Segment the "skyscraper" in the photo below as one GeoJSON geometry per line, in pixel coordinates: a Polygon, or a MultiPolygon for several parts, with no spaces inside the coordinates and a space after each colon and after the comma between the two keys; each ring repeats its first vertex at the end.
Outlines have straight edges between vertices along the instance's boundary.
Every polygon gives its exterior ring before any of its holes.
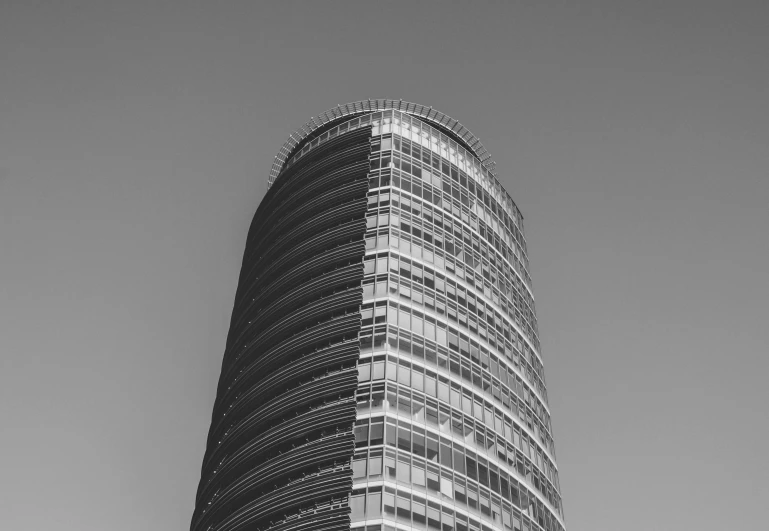
{"type": "Polygon", "coordinates": [[[476,137],[457,121],[429,107],[393,100],[369,100],[339,106],[313,119],[290,137],[275,159],[269,178],[270,187],[253,218],[244,255],[191,526],[192,531],[265,531],[336,530],[383,531],[414,528],[433,531],[560,530],[564,528],[559,484],[522,220],[519,210],[497,179],[493,161],[476,137]]]}

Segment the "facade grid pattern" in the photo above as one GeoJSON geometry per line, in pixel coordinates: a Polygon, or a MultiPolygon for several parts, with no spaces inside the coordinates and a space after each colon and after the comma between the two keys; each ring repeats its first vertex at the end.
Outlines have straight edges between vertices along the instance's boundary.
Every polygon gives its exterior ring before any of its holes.
{"type": "Polygon", "coordinates": [[[254,219],[247,246],[192,526],[193,530],[294,530],[313,529],[371,531],[564,531],[564,516],[522,217],[513,200],[499,183],[492,160],[475,136],[455,120],[428,107],[395,100],[368,100],[337,107],[314,119],[290,137],[277,156],[270,175],[270,189],[254,219]]]}

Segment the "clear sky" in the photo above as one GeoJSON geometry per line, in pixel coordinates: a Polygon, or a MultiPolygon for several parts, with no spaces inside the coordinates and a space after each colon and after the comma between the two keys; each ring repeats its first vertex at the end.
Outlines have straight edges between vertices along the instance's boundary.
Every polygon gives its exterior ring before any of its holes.
{"type": "Polygon", "coordinates": [[[18,531],[167,531],[188,529],[247,229],[264,191],[272,159],[290,132],[328,107],[364,98],[394,98],[431,105],[469,126],[493,154],[502,180],[524,213],[568,530],[573,531],[766,529],[765,507],[769,499],[769,386],[769,3],[733,1],[324,2],[63,1],[3,0],[0,8],[0,528],[18,531]]]}

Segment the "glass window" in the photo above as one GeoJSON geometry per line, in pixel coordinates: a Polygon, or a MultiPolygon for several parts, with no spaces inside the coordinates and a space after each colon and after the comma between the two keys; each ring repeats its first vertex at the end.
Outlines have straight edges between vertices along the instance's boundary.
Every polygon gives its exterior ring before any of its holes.
{"type": "MultiPolygon", "coordinates": [[[[396,441],[397,427],[393,425],[388,423],[386,426],[386,444],[389,446],[396,447],[396,441]]],[[[389,401],[389,392],[388,394],[388,403],[389,401]]]]}
{"type": "Polygon", "coordinates": [[[455,448],[453,452],[454,454],[454,460],[453,462],[454,466],[454,470],[461,474],[465,474],[466,473],[464,456],[462,452],[461,448],[455,448]]]}
{"type": "Polygon", "coordinates": [[[479,460],[478,465],[478,481],[483,485],[489,487],[489,476],[488,469],[485,462],[479,460]]]}
{"type": "Polygon", "coordinates": [[[422,528],[426,525],[426,507],[423,499],[416,496],[414,496],[412,510],[414,526],[422,528]]]}
{"type": "Polygon", "coordinates": [[[413,433],[412,431],[413,442],[412,453],[421,457],[425,457],[425,440],[424,431],[417,426],[413,426],[413,433]]]}
{"type": "Polygon", "coordinates": [[[356,425],[354,430],[355,438],[355,442],[356,446],[365,445],[368,441],[368,419],[356,421],[356,425]]]}
{"type": "Polygon", "coordinates": [[[358,365],[358,381],[361,382],[370,381],[370,373],[371,365],[368,363],[358,365]]]}
{"type": "Polygon", "coordinates": [[[425,393],[432,397],[436,397],[436,383],[435,376],[431,373],[425,374],[425,393]]]}
{"type": "Polygon", "coordinates": [[[376,456],[372,456],[369,461],[369,469],[368,473],[370,477],[379,477],[382,473],[382,455],[376,456]]]}
{"type": "Polygon", "coordinates": [[[398,481],[406,483],[410,483],[411,478],[410,469],[411,471],[410,460],[408,456],[399,454],[396,475],[397,482],[398,481]]]}
{"type": "Polygon", "coordinates": [[[372,491],[374,490],[368,492],[367,496],[366,511],[366,518],[369,519],[377,518],[381,517],[382,495],[381,491],[372,491]]]}
{"type": "Polygon", "coordinates": [[[440,531],[441,527],[440,520],[440,506],[431,502],[429,502],[427,510],[427,519],[428,529],[432,529],[436,531],[440,531]]]}
{"type": "Polygon", "coordinates": [[[386,477],[390,479],[394,480],[396,476],[396,461],[394,457],[388,454],[384,457],[385,473],[386,477]]]}
{"type": "Polygon", "coordinates": [[[453,499],[454,488],[452,479],[450,474],[442,473],[440,478],[441,486],[441,494],[447,498],[453,499]]]}
{"type": "Polygon", "coordinates": [[[466,483],[462,478],[457,477],[454,484],[454,498],[458,501],[463,504],[467,504],[467,496],[466,483]]]}
{"type": "Polygon", "coordinates": [[[361,478],[366,476],[366,465],[367,463],[365,455],[361,457],[356,457],[353,461],[352,467],[353,473],[353,479],[361,478]]]}
{"type": "Polygon", "coordinates": [[[440,461],[441,465],[451,468],[452,464],[451,453],[452,453],[450,440],[447,445],[447,442],[442,442],[440,446],[440,461]]]}
{"type": "Polygon", "coordinates": [[[439,472],[435,469],[428,469],[427,474],[427,486],[428,490],[432,491],[436,494],[438,494],[440,489],[440,479],[439,472]]]}
{"type": "Polygon", "coordinates": [[[454,527],[454,511],[444,506],[442,509],[443,514],[442,517],[442,527],[443,531],[453,531],[454,527]]]}
{"type": "Polygon", "coordinates": [[[467,505],[472,508],[478,510],[479,508],[478,497],[478,493],[476,487],[472,484],[468,484],[467,493],[467,505]]]}
{"type": "Polygon", "coordinates": [[[383,497],[383,503],[385,515],[390,515],[388,516],[394,517],[395,513],[395,496],[394,491],[386,487],[383,497]]]}
{"type": "Polygon", "coordinates": [[[397,499],[396,514],[397,518],[407,524],[410,524],[411,520],[411,504],[410,497],[407,493],[403,493],[399,491],[397,495],[397,499]]]}
{"type": "Polygon", "coordinates": [[[385,361],[379,361],[374,363],[373,364],[372,379],[376,380],[384,378],[385,366],[385,361]]]}
{"type": "Polygon", "coordinates": [[[438,462],[439,450],[439,444],[434,435],[428,433],[427,437],[426,454],[428,461],[438,462]]]}
{"type": "Polygon", "coordinates": [[[474,458],[469,455],[466,455],[465,463],[467,472],[466,475],[472,479],[478,479],[477,468],[476,462],[474,458]]]}
{"type": "MultiPolygon", "coordinates": [[[[438,383],[438,397],[441,401],[445,403],[449,403],[449,391],[448,380],[446,380],[441,377],[438,383]]],[[[454,393],[453,389],[451,393],[454,393]]],[[[456,401],[459,401],[458,397],[456,401]]]]}
{"type": "Polygon", "coordinates": [[[384,426],[383,421],[381,418],[377,420],[372,420],[370,433],[371,441],[372,445],[382,444],[383,440],[383,430],[384,426]]]}
{"type": "Polygon", "coordinates": [[[413,463],[412,470],[412,483],[417,486],[426,487],[426,479],[425,464],[418,460],[416,458],[413,463]]]}
{"type": "Polygon", "coordinates": [[[360,520],[364,518],[365,510],[365,497],[363,493],[349,495],[349,503],[351,510],[351,520],[360,520]]]}
{"type": "Polygon", "coordinates": [[[411,447],[411,443],[410,439],[411,437],[411,433],[406,427],[400,426],[398,428],[398,448],[406,451],[410,451],[411,447]]]}

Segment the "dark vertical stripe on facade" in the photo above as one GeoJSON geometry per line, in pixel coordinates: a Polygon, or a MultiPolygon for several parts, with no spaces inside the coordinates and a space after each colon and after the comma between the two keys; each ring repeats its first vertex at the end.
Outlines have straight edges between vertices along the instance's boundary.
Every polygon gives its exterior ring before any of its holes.
{"type": "Polygon", "coordinates": [[[360,328],[368,161],[370,153],[370,128],[362,128],[334,138],[279,175],[260,204],[251,224],[238,285],[191,526],[192,531],[226,531],[251,530],[302,531],[308,529],[349,530],[350,522],[346,501],[352,487],[351,461],[354,450],[355,397],[360,328]]]}

